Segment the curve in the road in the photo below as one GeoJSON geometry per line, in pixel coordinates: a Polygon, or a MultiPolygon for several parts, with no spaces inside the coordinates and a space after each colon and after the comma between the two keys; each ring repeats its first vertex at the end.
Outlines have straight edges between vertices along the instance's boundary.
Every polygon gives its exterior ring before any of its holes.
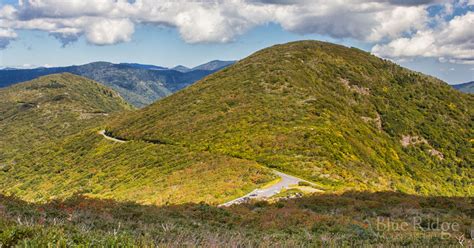
{"type": "MultiPolygon", "coordinates": [[[[311,185],[315,185],[314,184],[303,179],[292,176],[275,170],[272,172],[281,178],[278,182],[268,187],[253,190],[253,191],[243,196],[225,203],[218,206],[221,207],[225,207],[230,206],[236,204],[240,204],[248,201],[251,199],[266,199],[271,197],[279,193],[284,189],[288,189],[292,186],[297,185],[301,182],[305,182],[311,185]]],[[[118,139],[107,135],[106,130],[102,130],[98,132],[98,133],[108,140],[120,143],[124,143],[128,141],[118,139]]]]}
{"type": "Polygon", "coordinates": [[[230,206],[236,204],[240,204],[248,201],[251,199],[266,199],[271,197],[279,193],[284,189],[288,189],[292,186],[297,185],[301,182],[305,182],[311,185],[315,185],[314,184],[305,180],[274,170],[273,173],[279,176],[281,179],[280,181],[269,187],[257,189],[243,196],[225,203],[218,206],[225,207],[230,206]]]}
{"type": "Polygon", "coordinates": [[[124,143],[127,141],[123,140],[122,140],[108,136],[105,130],[102,130],[98,132],[101,136],[102,135],[105,139],[120,143],[124,143]]]}

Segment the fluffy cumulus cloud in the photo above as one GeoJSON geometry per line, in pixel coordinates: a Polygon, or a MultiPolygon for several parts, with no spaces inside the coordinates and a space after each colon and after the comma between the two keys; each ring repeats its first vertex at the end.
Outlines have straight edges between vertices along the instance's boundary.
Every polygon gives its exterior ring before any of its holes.
{"type": "Polygon", "coordinates": [[[373,47],[372,52],[377,55],[385,57],[398,58],[423,57],[436,57],[442,62],[460,63],[469,64],[474,64],[474,12],[467,12],[466,14],[455,17],[448,21],[443,21],[434,28],[427,28],[418,30],[415,34],[409,37],[403,37],[395,39],[385,44],[378,44],[373,47]]]}
{"type": "Polygon", "coordinates": [[[120,42],[126,42],[131,40],[131,37],[134,31],[134,24],[130,21],[126,19],[99,19],[92,22],[85,27],[85,33],[87,38],[90,42],[95,44],[102,45],[114,44],[120,42]]]}
{"type": "Polygon", "coordinates": [[[75,41],[83,35],[90,44],[105,45],[131,41],[136,25],[143,23],[176,28],[187,43],[216,42],[230,42],[253,27],[268,23],[277,23],[284,29],[291,32],[303,34],[319,34],[337,38],[350,38],[375,44],[373,52],[387,57],[438,56],[447,60],[460,61],[471,60],[472,56],[471,37],[466,37],[466,33],[472,33],[468,28],[470,23],[473,0],[337,0],[330,1],[322,0],[67,0],[20,0],[16,6],[6,5],[0,8],[0,46],[5,47],[8,42],[16,38],[15,30],[24,29],[42,30],[57,38],[65,45],[75,41]],[[462,16],[451,18],[430,14],[429,9],[434,5],[443,6],[446,15],[459,5],[469,10],[462,16]],[[419,49],[427,51],[422,53],[419,49]]]}

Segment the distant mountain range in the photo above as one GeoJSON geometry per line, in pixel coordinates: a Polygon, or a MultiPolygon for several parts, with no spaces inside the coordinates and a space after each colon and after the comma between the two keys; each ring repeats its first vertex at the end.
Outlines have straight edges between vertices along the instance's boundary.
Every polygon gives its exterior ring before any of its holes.
{"type": "Polygon", "coordinates": [[[43,76],[58,73],[70,73],[89,78],[110,87],[115,90],[128,102],[136,107],[144,107],[159,99],[167,96],[174,92],[183,88],[208,75],[235,63],[235,61],[220,61],[216,60],[193,68],[189,68],[182,66],[172,69],[160,66],[131,63],[126,63],[116,64],[105,62],[97,62],[76,66],[44,68],[24,69],[7,68],[0,70],[0,87],[6,87],[18,83],[34,79],[43,76]]]}
{"type": "Polygon", "coordinates": [[[235,63],[235,61],[226,61],[214,60],[207,63],[191,68],[185,67],[187,66],[179,65],[170,69],[176,70],[182,72],[188,72],[198,70],[205,70],[209,71],[218,70],[222,68],[224,68],[231,65],[235,63]]]}
{"type": "Polygon", "coordinates": [[[474,93],[474,81],[472,81],[470,82],[454,85],[453,86],[454,88],[460,91],[467,93],[474,93]]]}
{"type": "Polygon", "coordinates": [[[170,68],[164,67],[153,65],[144,64],[132,63],[120,63],[120,65],[122,65],[132,67],[138,69],[156,70],[167,70],[170,68]]]}

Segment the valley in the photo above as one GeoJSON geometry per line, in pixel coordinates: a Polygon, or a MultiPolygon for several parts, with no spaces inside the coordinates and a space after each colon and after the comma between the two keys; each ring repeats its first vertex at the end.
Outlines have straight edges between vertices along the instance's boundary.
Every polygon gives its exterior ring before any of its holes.
{"type": "Polygon", "coordinates": [[[105,62],[95,62],[78,66],[59,67],[28,69],[19,69],[11,68],[0,70],[0,87],[5,87],[17,83],[34,79],[38,77],[43,76],[60,73],[69,73],[89,78],[98,82],[114,90],[129,103],[136,107],[143,107],[151,103],[187,86],[204,77],[228,66],[233,64],[236,61],[221,61],[215,60],[198,66],[184,70],[176,70],[173,68],[169,68],[131,63],[124,63],[116,64],[105,62]]]}

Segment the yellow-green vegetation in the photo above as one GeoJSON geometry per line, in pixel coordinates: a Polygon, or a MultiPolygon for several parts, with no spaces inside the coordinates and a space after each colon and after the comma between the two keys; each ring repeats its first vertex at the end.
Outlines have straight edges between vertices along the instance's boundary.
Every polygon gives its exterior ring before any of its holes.
{"type": "Polygon", "coordinates": [[[259,188],[263,189],[270,188],[272,186],[278,183],[282,180],[281,177],[279,177],[275,178],[275,179],[268,182],[264,185],[259,188]]]}
{"type": "Polygon", "coordinates": [[[85,127],[101,123],[108,115],[132,108],[115,92],[95,82],[85,78],[66,73],[47,76],[6,88],[0,89],[0,164],[13,156],[21,157],[23,153],[36,149],[45,142],[53,142],[70,134],[74,134],[85,127]]]}
{"type": "Polygon", "coordinates": [[[307,179],[330,190],[389,190],[428,195],[474,195],[473,142],[474,96],[458,92],[440,80],[411,71],[357,49],[317,41],[304,41],[280,45],[265,49],[175,94],[141,110],[117,118],[108,124],[107,130],[113,136],[129,140],[144,141],[185,147],[195,151],[203,151],[251,160],[272,168],[307,179]]]}
{"type": "Polygon", "coordinates": [[[1,130],[0,189],[4,194],[15,195],[29,201],[46,201],[52,199],[65,198],[77,193],[94,197],[161,205],[171,203],[196,202],[221,203],[245,194],[274,178],[271,172],[255,162],[207,152],[195,151],[179,146],[163,145],[140,141],[120,144],[105,139],[97,132],[109,114],[131,109],[115,92],[87,79],[69,74],[59,74],[39,78],[30,82],[19,84],[0,91],[1,130]]]}
{"type": "Polygon", "coordinates": [[[121,201],[133,201],[145,204],[163,205],[173,203],[196,202],[221,203],[245,194],[274,178],[269,169],[263,168],[255,162],[221,155],[214,155],[207,152],[196,152],[182,147],[156,144],[140,141],[121,143],[110,141],[97,134],[97,130],[88,130],[75,135],[69,136],[56,146],[22,154],[22,158],[16,160],[16,166],[5,172],[0,172],[0,186],[5,193],[17,196],[30,201],[45,201],[57,198],[66,198],[75,193],[80,193],[91,197],[115,199],[121,201]]]}
{"type": "Polygon", "coordinates": [[[342,194],[325,194],[297,199],[280,201],[270,204],[263,202],[234,206],[230,208],[218,208],[203,203],[161,206],[146,206],[128,202],[92,199],[75,196],[65,201],[53,201],[46,204],[32,204],[10,197],[0,196],[0,246],[5,247],[17,246],[34,247],[193,247],[459,247],[472,247],[471,232],[473,198],[423,197],[391,192],[368,193],[364,192],[349,192],[342,194]]]}

